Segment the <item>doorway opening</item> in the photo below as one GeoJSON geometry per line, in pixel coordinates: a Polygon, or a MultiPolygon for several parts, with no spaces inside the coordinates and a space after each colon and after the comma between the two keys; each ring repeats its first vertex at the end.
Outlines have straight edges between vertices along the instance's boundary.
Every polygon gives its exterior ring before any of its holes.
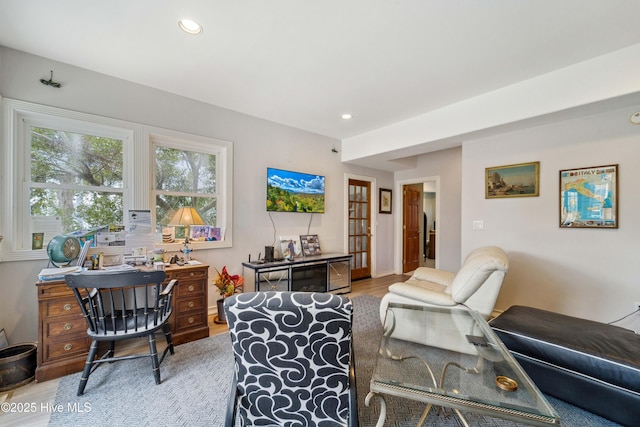
{"type": "Polygon", "coordinates": [[[412,273],[418,267],[423,266],[437,268],[438,262],[438,253],[439,241],[443,238],[435,232],[439,214],[439,177],[425,177],[396,181],[396,190],[404,196],[397,201],[396,207],[402,213],[396,221],[396,255],[396,270],[404,274],[412,273]]]}
{"type": "Polygon", "coordinates": [[[423,254],[422,261],[420,266],[435,268],[436,256],[437,255],[436,248],[436,194],[434,182],[423,182],[423,254]]]}

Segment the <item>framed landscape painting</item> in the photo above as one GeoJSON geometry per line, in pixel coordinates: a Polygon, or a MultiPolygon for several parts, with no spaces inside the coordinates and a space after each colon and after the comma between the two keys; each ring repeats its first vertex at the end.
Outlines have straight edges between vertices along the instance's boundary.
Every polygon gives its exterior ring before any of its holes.
{"type": "Polygon", "coordinates": [[[563,170],[560,171],[560,228],[618,228],[618,164],[612,165],[563,170]]]}
{"type": "Polygon", "coordinates": [[[523,197],[535,197],[539,196],[539,176],[540,162],[532,162],[494,167],[485,168],[485,199],[500,198],[523,197]]]}

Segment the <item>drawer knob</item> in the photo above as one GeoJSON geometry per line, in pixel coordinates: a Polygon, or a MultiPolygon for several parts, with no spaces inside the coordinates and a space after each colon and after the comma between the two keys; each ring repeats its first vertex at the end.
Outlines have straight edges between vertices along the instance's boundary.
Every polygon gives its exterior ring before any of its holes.
{"type": "Polygon", "coordinates": [[[192,278],[195,274],[194,272],[189,272],[189,274],[192,278]]]}
{"type": "Polygon", "coordinates": [[[193,292],[195,290],[195,286],[194,285],[190,285],[188,288],[189,292],[193,292]]]}
{"type": "Polygon", "coordinates": [[[72,305],[68,303],[63,306],[63,310],[68,311],[72,309],[72,305]]]}
{"type": "Polygon", "coordinates": [[[72,329],[72,324],[68,323],[64,325],[64,329],[67,330],[67,331],[72,329]]]}
{"type": "Polygon", "coordinates": [[[190,324],[194,323],[194,319],[195,318],[191,317],[189,318],[188,319],[188,323],[190,324]]]}
{"type": "Polygon", "coordinates": [[[72,349],[73,347],[73,345],[68,343],[69,344],[65,344],[63,348],[64,348],[64,350],[68,351],[72,349]]]}
{"type": "Polygon", "coordinates": [[[193,301],[191,301],[188,303],[188,307],[190,308],[193,308],[195,305],[193,301]]]}

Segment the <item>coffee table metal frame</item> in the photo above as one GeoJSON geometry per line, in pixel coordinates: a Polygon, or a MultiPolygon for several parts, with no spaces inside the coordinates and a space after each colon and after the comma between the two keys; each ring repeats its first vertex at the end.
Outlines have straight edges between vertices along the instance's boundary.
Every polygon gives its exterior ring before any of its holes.
{"type": "MultiPolygon", "coordinates": [[[[495,334],[481,315],[475,311],[456,307],[437,307],[390,303],[387,309],[385,321],[385,329],[380,345],[378,357],[370,384],[370,391],[365,399],[365,405],[369,407],[374,396],[379,398],[381,409],[376,427],[382,427],[386,418],[386,405],[383,394],[395,396],[423,402],[427,405],[417,425],[422,425],[433,406],[452,409],[464,425],[469,425],[460,411],[472,411],[495,417],[541,426],[560,425],[560,419],[553,408],[495,334]],[[445,364],[438,381],[429,361],[424,356],[425,352],[421,351],[421,355],[408,355],[394,354],[390,345],[396,325],[396,314],[397,310],[424,311],[426,318],[432,313],[437,313],[440,320],[449,318],[453,321],[453,316],[467,316],[469,324],[473,325],[473,334],[465,336],[469,339],[480,332],[480,337],[486,344],[477,345],[471,342],[477,352],[476,365],[470,368],[452,361],[445,364]],[[480,375],[485,368],[487,360],[492,361],[500,360],[506,362],[516,375],[516,379],[496,377],[496,386],[506,390],[511,386],[510,380],[530,391],[540,404],[537,412],[512,405],[507,402],[484,403],[481,399],[473,400],[454,396],[443,389],[445,376],[449,368],[456,368],[471,375],[480,375]],[[399,362],[410,359],[416,359],[424,368],[424,375],[428,375],[433,387],[413,387],[409,384],[394,380],[378,381],[377,376],[380,358],[399,362]]],[[[429,346],[424,345],[427,355],[429,346]]],[[[460,331],[461,334],[472,331],[460,331]]],[[[421,345],[412,342],[410,345],[421,345]]]]}

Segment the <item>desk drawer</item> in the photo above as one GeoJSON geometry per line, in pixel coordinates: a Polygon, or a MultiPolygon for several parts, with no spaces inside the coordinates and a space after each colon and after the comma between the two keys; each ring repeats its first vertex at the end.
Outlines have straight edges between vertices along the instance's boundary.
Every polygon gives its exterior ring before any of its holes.
{"type": "Polygon", "coordinates": [[[39,298],[46,298],[63,297],[68,296],[74,299],[73,292],[64,282],[42,286],[38,287],[39,298]]]}
{"type": "Polygon", "coordinates": [[[180,330],[198,326],[206,325],[207,317],[205,313],[201,312],[195,312],[184,316],[178,317],[176,323],[177,331],[181,331],[180,330]]]}
{"type": "Polygon", "coordinates": [[[195,296],[192,298],[187,298],[181,299],[176,302],[177,306],[178,313],[181,315],[186,312],[193,310],[202,310],[206,303],[204,296],[195,296]]]}
{"type": "Polygon", "coordinates": [[[47,342],[44,349],[45,353],[44,356],[45,360],[49,361],[57,359],[66,358],[75,355],[82,354],[86,354],[88,350],[88,339],[85,334],[85,337],[81,337],[51,342],[47,342]]]}
{"type": "Polygon", "coordinates": [[[78,315],[79,316],[70,316],[64,319],[60,318],[57,318],[52,321],[44,321],[44,331],[45,338],[53,338],[66,336],[69,340],[73,335],[86,336],[87,326],[86,322],[82,316],[78,315]]]}
{"type": "Polygon", "coordinates": [[[81,312],[76,299],[72,297],[72,298],[57,299],[48,301],[43,301],[42,304],[44,304],[44,312],[46,317],[52,317],[63,316],[72,314],[76,314],[81,316],[81,312]]]}
{"type": "Polygon", "coordinates": [[[195,270],[185,270],[167,271],[167,280],[176,279],[179,281],[205,279],[207,278],[208,273],[206,268],[195,270]]]}
{"type": "Polygon", "coordinates": [[[203,280],[198,281],[188,281],[178,282],[176,294],[176,298],[189,298],[194,295],[204,293],[205,291],[206,282],[203,280]]]}

